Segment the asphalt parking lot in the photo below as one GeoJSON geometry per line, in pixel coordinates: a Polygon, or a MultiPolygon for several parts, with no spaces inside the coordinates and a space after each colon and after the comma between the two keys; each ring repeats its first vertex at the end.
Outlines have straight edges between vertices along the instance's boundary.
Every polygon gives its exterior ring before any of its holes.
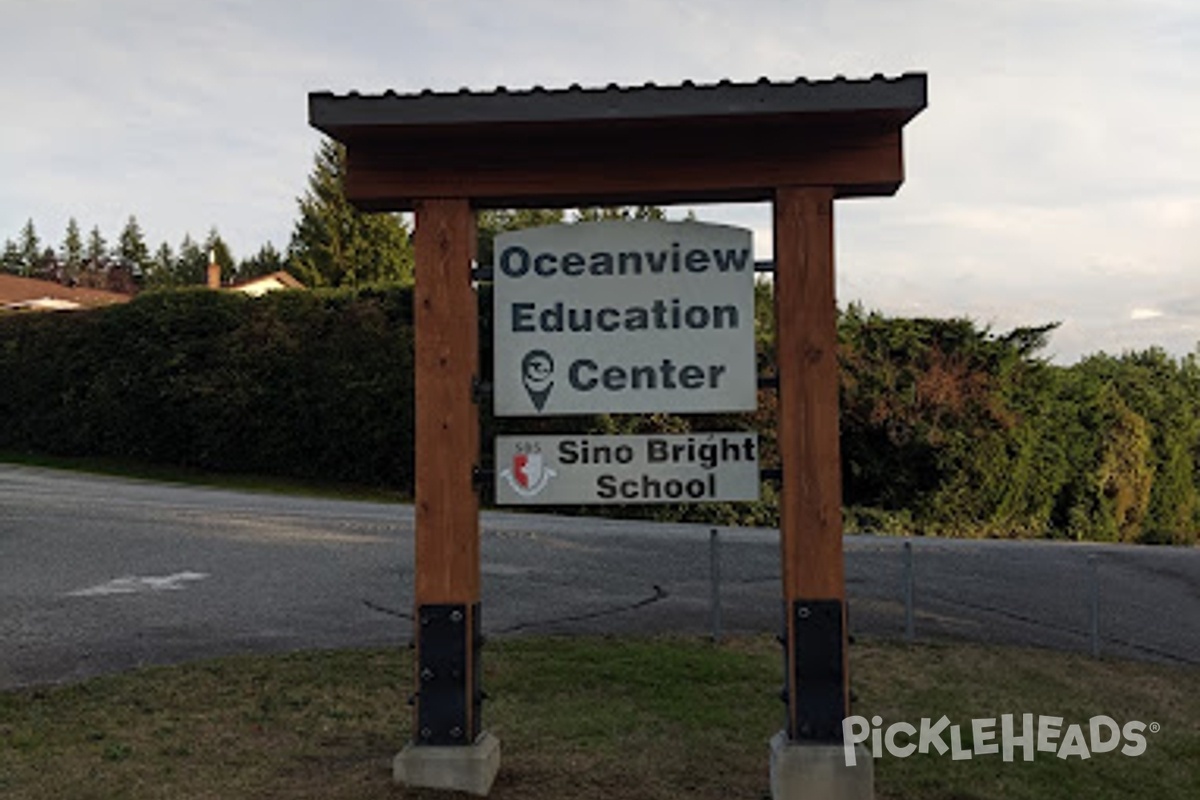
{"type": "MultiPolygon", "coordinates": [[[[410,637],[413,516],[410,506],[281,496],[172,485],[0,464],[0,687],[75,680],[112,671],[235,653],[400,644],[410,637]]],[[[1200,550],[1042,542],[919,540],[912,542],[916,636],[1088,650],[1092,586],[1097,588],[1101,652],[1107,656],[1200,665],[1200,550]]],[[[492,636],[583,633],[706,634],[712,632],[710,527],[489,512],[482,515],[483,629],[492,636]]],[[[780,615],[778,536],[772,529],[718,529],[722,632],[776,632],[780,615]]],[[[848,536],[845,549],[851,632],[857,636],[902,637],[905,630],[903,541],[888,537],[848,536]]]]}

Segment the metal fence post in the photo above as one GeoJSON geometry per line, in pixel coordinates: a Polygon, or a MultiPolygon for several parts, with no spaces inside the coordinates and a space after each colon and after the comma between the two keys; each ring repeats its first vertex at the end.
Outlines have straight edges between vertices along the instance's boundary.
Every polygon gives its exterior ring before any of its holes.
{"type": "Polygon", "coordinates": [[[906,539],[903,544],[904,579],[905,642],[912,644],[915,640],[914,586],[915,579],[913,561],[913,550],[911,540],[906,539]]]}
{"type": "Polygon", "coordinates": [[[710,614],[711,634],[713,642],[719,642],[722,636],[722,615],[720,591],[721,574],[720,569],[720,541],[718,529],[714,528],[710,530],[709,543],[710,565],[710,614]]]}
{"type": "Polygon", "coordinates": [[[1090,650],[1092,658],[1100,658],[1099,601],[1098,557],[1093,553],[1088,555],[1089,593],[1090,650]]]}

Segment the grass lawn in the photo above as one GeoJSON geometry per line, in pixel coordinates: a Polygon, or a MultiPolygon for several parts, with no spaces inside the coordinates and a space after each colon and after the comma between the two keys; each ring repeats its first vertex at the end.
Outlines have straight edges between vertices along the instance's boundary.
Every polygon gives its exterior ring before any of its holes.
{"type": "MultiPolygon", "coordinates": [[[[78,685],[0,693],[0,798],[438,798],[446,794],[391,786],[390,759],[410,735],[411,654],[406,651],[358,651],[237,658],[102,678],[78,685]]],[[[695,639],[537,638],[496,641],[485,650],[486,727],[501,738],[503,759],[493,798],[761,798],[768,795],[767,741],[782,722],[779,647],[767,638],[737,639],[718,645],[695,639]]],[[[1139,758],[1113,752],[1063,760],[1040,752],[1033,763],[1003,761],[999,755],[956,761],[947,756],[884,757],[876,762],[877,793],[880,798],[1163,798],[1200,798],[1200,669],[1103,660],[1053,652],[958,645],[920,645],[868,642],[854,645],[851,655],[858,714],[883,716],[884,724],[945,715],[962,726],[968,748],[971,719],[1027,713],[1059,716],[1085,727],[1093,714],[1162,725],[1139,758]]]]}

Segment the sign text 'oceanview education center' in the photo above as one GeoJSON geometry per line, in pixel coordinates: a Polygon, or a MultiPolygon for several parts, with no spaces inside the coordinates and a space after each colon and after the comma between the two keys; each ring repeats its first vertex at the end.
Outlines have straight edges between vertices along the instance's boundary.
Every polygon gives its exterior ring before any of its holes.
{"type": "Polygon", "coordinates": [[[502,234],[496,238],[494,273],[495,415],[526,416],[599,413],[712,412],[752,410],[756,403],[752,242],[749,230],[697,222],[615,221],[534,228],[502,234]]]}

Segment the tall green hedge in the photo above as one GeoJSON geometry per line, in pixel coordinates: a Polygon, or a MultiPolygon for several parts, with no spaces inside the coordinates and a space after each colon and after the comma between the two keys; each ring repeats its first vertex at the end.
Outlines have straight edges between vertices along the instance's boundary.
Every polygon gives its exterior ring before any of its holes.
{"type": "MultiPolygon", "coordinates": [[[[1194,543],[1200,535],[1200,352],[1177,360],[1156,349],[1114,357],[1097,355],[1071,367],[1052,367],[1037,356],[1053,326],[1021,328],[1000,336],[970,321],[890,318],[851,306],[839,319],[842,471],[849,527],[900,533],[972,536],[1064,536],[1081,539],[1194,543]]],[[[82,313],[0,315],[0,449],[46,454],[113,457],[165,464],[383,486],[410,493],[413,485],[412,293],[406,288],[368,288],[355,291],[283,292],[256,299],[204,290],[150,293],[126,305],[82,313]]],[[[659,414],[510,420],[493,418],[488,402],[481,403],[481,466],[490,467],[490,442],[496,433],[650,433],[750,429],[759,431],[765,467],[775,465],[775,391],[764,390],[754,413],[681,417],[659,414]]],[[[760,503],[587,508],[588,512],[732,524],[772,524],[778,519],[773,484],[766,482],[760,503]]],[[[760,372],[773,371],[771,294],[761,285],[755,297],[760,372]]],[[[463,317],[480,314],[480,380],[491,381],[490,293],[481,286],[479,309],[463,309],[463,317]]]]}
{"type": "Polygon", "coordinates": [[[0,322],[0,448],[41,453],[127,458],[223,471],[242,471],[407,488],[412,484],[412,365],[411,290],[394,288],[349,292],[280,292],[257,298],[200,290],[145,294],[128,304],[85,313],[5,315],[0,322]]]}

